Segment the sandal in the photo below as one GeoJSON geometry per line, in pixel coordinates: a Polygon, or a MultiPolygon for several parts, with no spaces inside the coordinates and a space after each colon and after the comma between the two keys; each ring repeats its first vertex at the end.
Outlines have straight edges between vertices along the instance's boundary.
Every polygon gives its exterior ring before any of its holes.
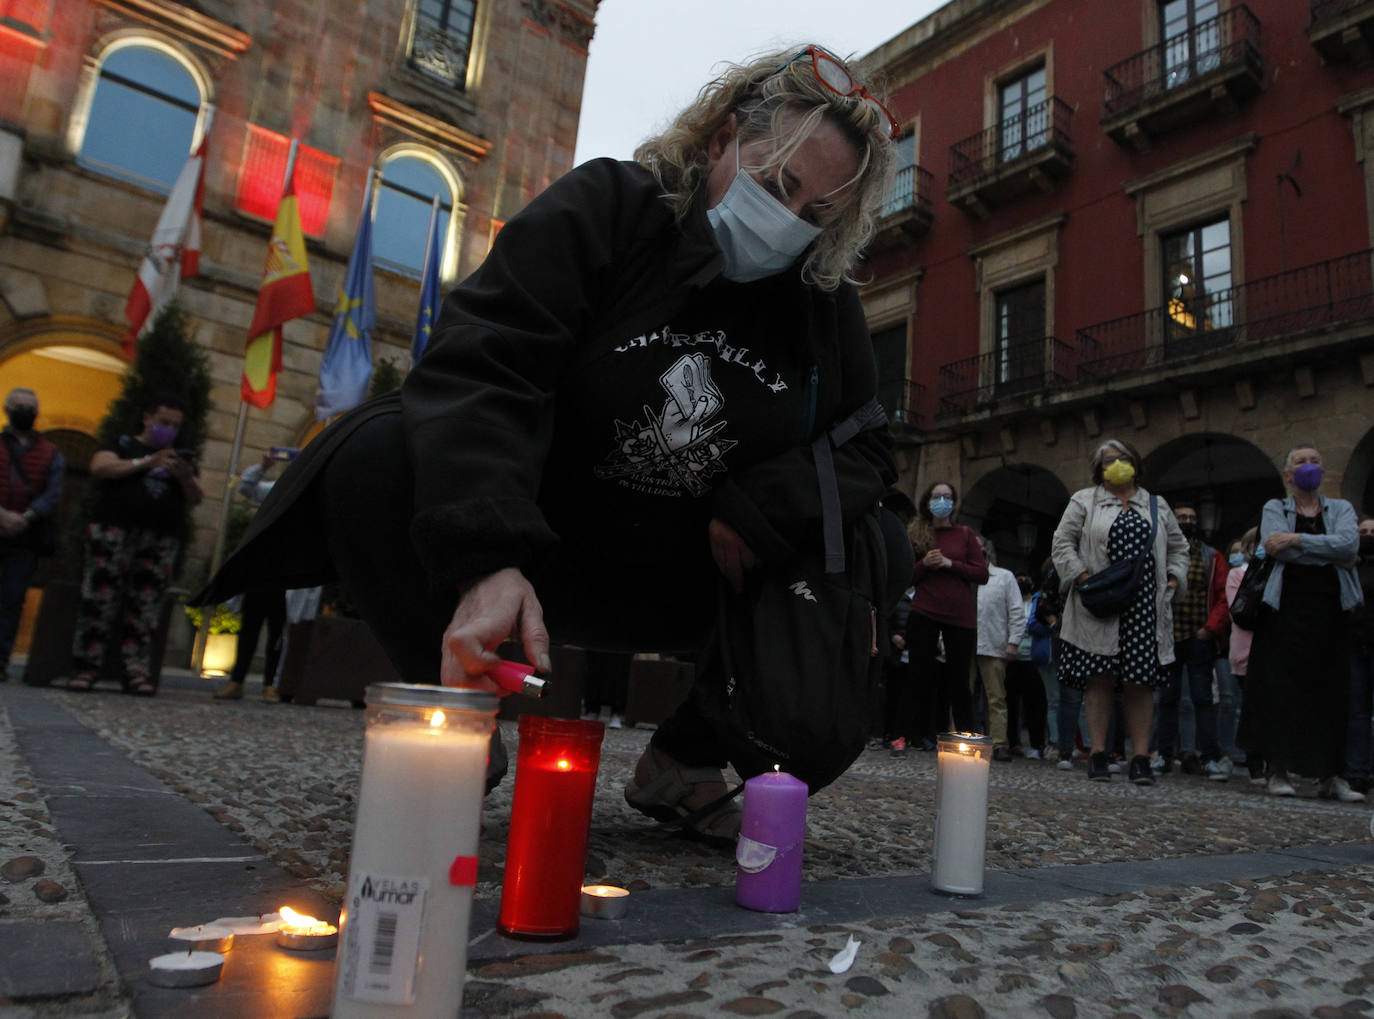
{"type": "Polygon", "coordinates": [[[76,692],[89,692],[93,689],[94,683],[92,679],[84,677],[74,677],[68,679],[65,684],[65,689],[76,692]]]}
{"type": "Polygon", "coordinates": [[[734,799],[743,789],[742,785],[698,808],[687,808],[682,802],[698,783],[724,783],[723,772],[713,767],[685,767],[676,763],[666,766],[660,765],[652,750],[646,750],[644,758],[650,777],[641,787],[632,777],[625,787],[624,798],[631,807],[656,820],[671,826],[680,826],[684,835],[692,839],[723,848],[733,847],[739,832],[742,814],[734,799]]]}
{"type": "Polygon", "coordinates": [[[157,687],[150,682],[145,680],[130,684],[127,688],[127,692],[136,696],[153,697],[157,692],[157,687]]]}

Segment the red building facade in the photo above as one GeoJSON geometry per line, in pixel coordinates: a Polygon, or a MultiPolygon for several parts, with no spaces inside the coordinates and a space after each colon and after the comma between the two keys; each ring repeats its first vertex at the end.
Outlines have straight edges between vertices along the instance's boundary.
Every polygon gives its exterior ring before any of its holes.
{"type": "Polygon", "coordinates": [[[1326,458],[1327,491],[1374,510],[1374,341],[1374,301],[1370,257],[1374,168],[1364,156],[1374,94],[1368,39],[1374,38],[1374,3],[1363,0],[1136,0],[956,0],[870,54],[865,62],[886,77],[893,110],[904,125],[903,164],[870,258],[865,298],[888,403],[897,416],[904,488],[915,497],[934,479],[953,480],[964,495],[963,518],[996,539],[1005,560],[1038,565],[1068,493],[1088,483],[1087,460],[1105,438],[1124,438],[1144,454],[1147,488],[1199,503],[1205,532],[1223,544],[1257,521],[1263,499],[1281,493],[1281,460],[1294,442],[1315,443],[1326,458]]]}

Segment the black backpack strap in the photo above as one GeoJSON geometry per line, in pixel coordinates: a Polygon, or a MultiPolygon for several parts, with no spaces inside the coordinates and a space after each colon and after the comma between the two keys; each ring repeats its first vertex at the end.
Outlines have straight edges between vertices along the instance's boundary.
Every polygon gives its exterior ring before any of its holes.
{"type": "Polygon", "coordinates": [[[819,489],[826,573],[842,573],[845,568],[844,528],[838,482],[834,465],[833,450],[849,441],[863,431],[881,427],[887,423],[887,413],[875,397],[816,439],[812,445],[819,489]]]}

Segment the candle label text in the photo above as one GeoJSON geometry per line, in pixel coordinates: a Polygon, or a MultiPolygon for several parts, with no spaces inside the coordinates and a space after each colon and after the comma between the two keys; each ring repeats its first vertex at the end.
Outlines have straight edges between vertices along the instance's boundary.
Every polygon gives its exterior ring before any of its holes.
{"type": "Polygon", "coordinates": [[[341,991],[347,997],[360,1001],[383,1004],[413,1004],[415,1000],[414,984],[419,962],[419,946],[429,882],[425,877],[391,876],[363,872],[354,875],[340,949],[341,991]]]}

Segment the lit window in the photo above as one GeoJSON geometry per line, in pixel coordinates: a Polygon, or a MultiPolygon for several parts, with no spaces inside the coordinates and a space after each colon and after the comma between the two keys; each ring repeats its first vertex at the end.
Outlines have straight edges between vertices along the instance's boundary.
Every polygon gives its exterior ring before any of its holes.
{"type": "Polygon", "coordinates": [[[413,31],[409,51],[409,61],[412,66],[426,74],[458,89],[465,87],[468,60],[472,39],[476,0],[417,0],[413,31]]]}
{"type": "Polygon", "coordinates": [[[1223,219],[1166,235],[1162,239],[1165,278],[1167,314],[1175,330],[1194,332],[1229,327],[1233,322],[1233,303],[1229,219],[1223,219]]]}
{"type": "Polygon", "coordinates": [[[161,48],[131,44],[110,52],[102,61],[78,158],[82,165],[156,190],[169,191],[188,157],[203,97],[194,76],[183,64],[161,48]]]}
{"type": "MultiPolygon", "coordinates": [[[[236,208],[243,213],[265,220],[274,220],[282,193],[290,145],[290,138],[250,123],[236,200],[236,208]]],[[[296,162],[293,175],[304,234],[316,237],[323,236],[327,224],[333,186],[340,159],[300,143],[297,148],[296,162]]]]}
{"type": "Polygon", "coordinates": [[[419,156],[402,154],[388,160],[382,169],[374,219],[373,238],[375,263],[418,279],[422,272],[433,199],[437,195],[440,201],[438,235],[446,250],[454,198],[450,183],[433,163],[419,156]]]}

